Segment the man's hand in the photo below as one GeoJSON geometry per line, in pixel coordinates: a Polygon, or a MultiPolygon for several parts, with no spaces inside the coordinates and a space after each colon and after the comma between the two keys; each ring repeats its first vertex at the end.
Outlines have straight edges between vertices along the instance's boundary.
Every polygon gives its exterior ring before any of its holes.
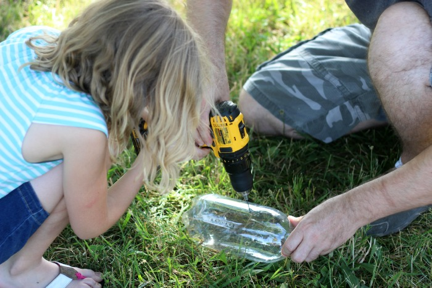
{"type": "MultiPolygon", "coordinates": [[[[187,0],[186,11],[188,22],[204,41],[207,55],[213,66],[211,78],[213,88],[209,92],[212,99],[217,102],[225,101],[230,99],[228,79],[225,64],[225,33],[232,6],[232,0],[187,0]]],[[[212,150],[208,148],[199,148],[205,145],[210,147],[212,142],[210,134],[209,119],[210,108],[208,106],[207,110],[202,110],[201,121],[202,123],[197,130],[196,137],[196,151],[194,159],[200,159],[204,157],[212,150]]]]}
{"type": "Polygon", "coordinates": [[[212,141],[213,141],[210,132],[210,124],[209,120],[210,110],[210,105],[203,100],[201,107],[200,125],[198,126],[195,137],[196,154],[193,159],[198,160],[206,156],[212,150],[209,148],[201,148],[204,146],[211,147],[212,141]]]}
{"type": "Polygon", "coordinates": [[[330,199],[317,206],[301,218],[289,217],[291,223],[295,228],[282,247],[282,255],[289,257],[295,262],[312,261],[321,255],[327,254],[344,243],[361,227],[383,217],[432,203],[432,194],[430,193],[432,168],[432,147],[428,147],[416,157],[401,167],[391,172],[373,180],[365,183],[345,193],[330,199]]]}
{"type": "Polygon", "coordinates": [[[291,224],[295,227],[294,229],[282,247],[282,256],[289,257],[295,262],[300,263],[305,261],[310,262],[321,256],[329,253],[347,241],[356,231],[362,224],[358,221],[352,211],[347,195],[343,194],[334,198],[328,200],[317,206],[308,213],[302,217],[297,217],[289,216],[288,218],[291,224]]]}

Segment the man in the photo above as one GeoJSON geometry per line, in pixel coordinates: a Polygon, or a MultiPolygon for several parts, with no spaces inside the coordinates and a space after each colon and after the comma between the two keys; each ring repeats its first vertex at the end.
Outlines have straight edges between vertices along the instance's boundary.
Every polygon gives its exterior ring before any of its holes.
{"type": "MultiPolygon", "coordinates": [[[[432,1],[424,0],[403,2],[396,0],[346,0],[347,4],[365,26],[355,25],[328,30],[311,40],[300,44],[277,56],[259,67],[257,72],[247,81],[240,95],[239,103],[247,124],[254,127],[254,131],[270,135],[281,135],[299,139],[304,132],[324,142],[330,142],[344,135],[364,129],[391,123],[398,134],[403,145],[403,151],[394,171],[328,200],[317,206],[302,217],[288,217],[295,228],[283,246],[282,254],[297,262],[310,261],[330,252],[345,242],[361,227],[371,224],[368,235],[383,236],[399,231],[407,226],[421,213],[427,210],[432,202],[432,72],[432,27],[431,23],[432,1]]],[[[227,0],[214,1],[188,0],[188,13],[190,21],[207,42],[210,54],[216,66],[215,77],[218,81],[216,99],[225,100],[229,97],[225,70],[223,38],[232,2],[227,0]]]]}

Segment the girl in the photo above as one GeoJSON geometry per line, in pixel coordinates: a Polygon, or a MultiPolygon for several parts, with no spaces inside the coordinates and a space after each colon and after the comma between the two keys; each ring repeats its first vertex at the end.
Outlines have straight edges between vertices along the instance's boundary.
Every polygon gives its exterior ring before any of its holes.
{"type": "MultiPolygon", "coordinates": [[[[208,81],[205,71],[209,70],[196,36],[177,14],[161,0],[107,0],[92,4],[61,33],[45,27],[31,27],[22,29],[10,35],[0,46],[0,287],[100,287],[101,275],[90,270],[76,269],[43,259],[43,254],[69,222],[78,237],[86,239],[98,236],[108,230],[123,214],[144,182],[148,187],[166,191],[172,189],[179,172],[178,164],[197,155],[195,140],[208,124],[209,99],[204,99],[208,81]],[[128,145],[129,136],[142,117],[149,123],[149,131],[145,140],[141,138],[141,150],[130,170],[111,187],[107,187],[106,175],[111,163],[128,145]],[[161,181],[155,184],[155,177],[161,172],[161,181]]],[[[211,138],[208,131],[203,135],[197,143],[210,145],[211,138]]]]}

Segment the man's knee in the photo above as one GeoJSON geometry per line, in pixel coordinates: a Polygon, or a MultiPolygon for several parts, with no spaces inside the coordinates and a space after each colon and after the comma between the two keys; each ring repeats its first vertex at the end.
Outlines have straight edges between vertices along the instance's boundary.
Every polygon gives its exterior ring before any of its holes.
{"type": "Polygon", "coordinates": [[[385,10],[381,15],[379,19],[379,21],[383,22],[384,21],[395,21],[399,20],[400,21],[402,17],[406,16],[408,11],[412,9],[422,9],[421,5],[417,3],[413,2],[399,2],[392,5],[385,10]]]}
{"type": "Polygon", "coordinates": [[[411,2],[401,2],[391,6],[384,11],[380,17],[372,37],[368,57],[369,70],[374,83],[377,84],[376,81],[384,81],[388,77],[387,73],[399,73],[402,75],[425,64],[422,51],[422,46],[428,41],[430,41],[429,31],[425,27],[431,24],[426,12],[419,4],[411,2]]]}
{"type": "Polygon", "coordinates": [[[246,125],[250,126],[255,126],[256,119],[257,114],[256,110],[260,110],[260,107],[258,107],[259,103],[254,100],[248,92],[243,89],[242,88],[239,98],[239,107],[244,117],[244,118],[246,125]]]}
{"type": "Polygon", "coordinates": [[[270,113],[255,100],[246,90],[242,89],[239,98],[239,108],[243,115],[245,123],[248,127],[252,128],[254,132],[266,134],[273,134],[272,127],[270,121],[264,120],[267,119],[270,113]]]}
{"type": "Polygon", "coordinates": [[[287,125],[277,118],[266,109],[253,98],[246,90],[242,89],[239,98],[239,108],[242,113],[244,117],[245,123],[248,127],[252,128],[254,132],[260,133],[265,135],[274,136],[283,136],[296,139],[301,139],[302,137],[298,134],[296,130],[291,127],[287,125]]]}
{"type": "Polygon", "coordinates": [[[429,16],[421,6],[415,3],[404,2],[393,5],[382,14],[375,29],[371,42],[368,57],[369,71],[388,117],[397,131],[403,143],[404,149],[408,156],[402,160],[410,159],[432,144],[432,113],[432,105],[430,101],[432,94],[430,86],[430,72],[432,65],[432,52],[430,48],[432,44],[432,28],[429,16]]]}

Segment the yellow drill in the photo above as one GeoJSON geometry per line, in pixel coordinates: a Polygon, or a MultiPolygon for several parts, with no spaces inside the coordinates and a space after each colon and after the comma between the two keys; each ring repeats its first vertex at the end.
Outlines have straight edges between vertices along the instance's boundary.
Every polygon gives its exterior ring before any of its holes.
{"type": "MultiPolygon", "coordinates": [[[[247,133],[242,114],[236,105],[230,101],[225,101],[215,105],[219,113],[210,113],[210,125],[213,141],[211,147],[216,157],[222,160],[224,167],[230,178],[231,183],[235,191],[241,194],[246,202],[248,199],[248,195],[253,186],[253,179],[251,171],[251,162],[248,147],[249,137],[247,133]]],[[[140,150],[139,141],[135,129],[131,136],[136,153],[138,154],[140,150]]],[[[147,122],[141,121],[139,127],[139,132],[144,136],[147,132],[147,122]]]]}
{"type": "Polygon", "coordinates": [[[248,195],[253,186],[253,179],[251,171],[251,163],[248,145],[249,139],[243,119],[243,115],[235,104],[230,101],[219,102],[216,107],[220,115],[211,112],[210,119],[210,124],[213,139],[212,148],[216,157],[221,158],[225,169],[229,176],[234,190],[243,195],[245,201],[248,201],[248,195]]]}

